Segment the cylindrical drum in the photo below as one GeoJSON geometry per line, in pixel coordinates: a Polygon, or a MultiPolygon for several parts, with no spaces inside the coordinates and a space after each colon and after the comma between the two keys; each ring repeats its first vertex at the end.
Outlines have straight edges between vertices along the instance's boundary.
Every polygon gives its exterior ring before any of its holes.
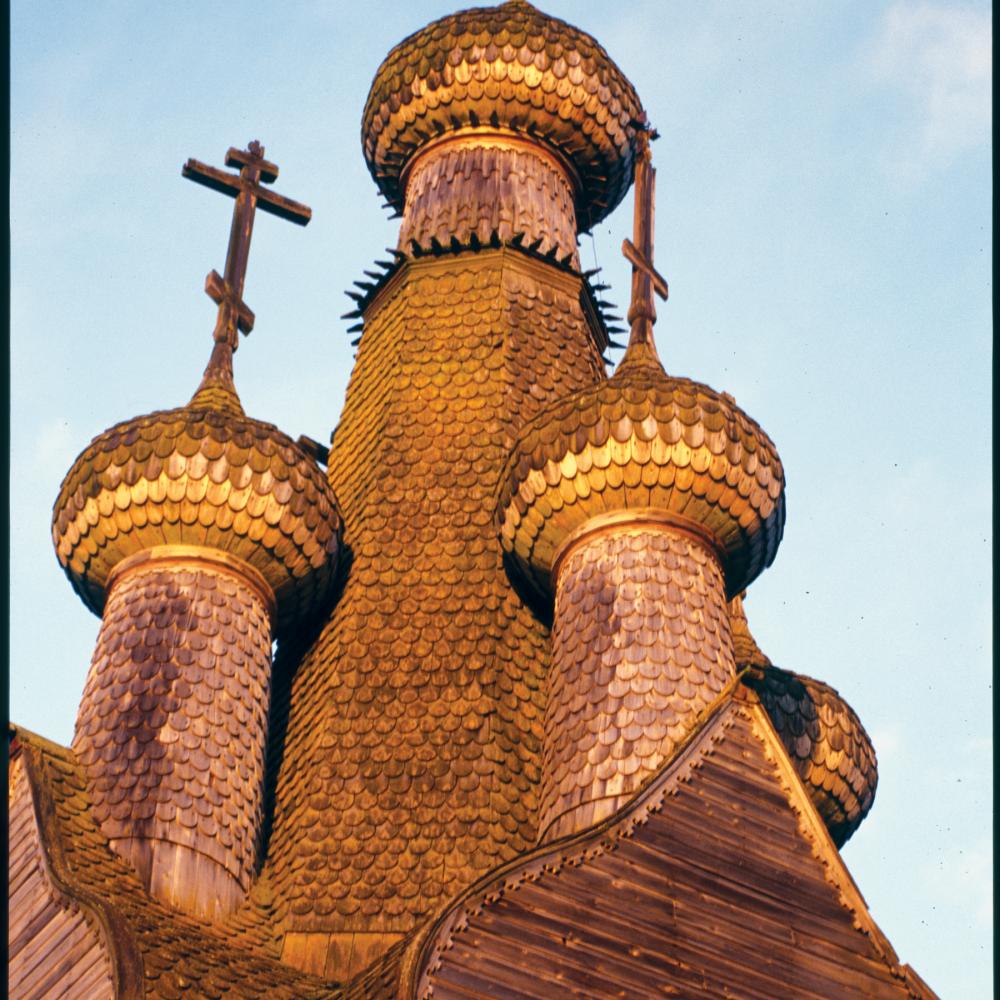
{"type": "Polygon", "coordinates": [[[83,696],[73,746],[88,776],[95,814],[114,851],[132,863],[151,894],[183,910],[216,920],[232,910],[243,900],[255,870],[262,815],[264,757],[270,690],[273,595],[260,573],[225,553],[172,545],[127,559],[112,573],[99,636],[83,696]]]}
{"type": "Polygon", "coordinates": [[[552,656],[545,727],[540,825],[542,839],[554,839],[589,826],[616,811],[659,769],[736,672],[722,570],[717,557],[701,539],[647,516],[643,521],[596,525],[574,537],[555,565],[556,585],[552,656]]]}
{"type": "Polygon", "coordinates": [[[412,240],[423,247],[432,247],[432,239],[447,247],[453,239],[465,245],[474,239],[485,245],[495,236],[506,242],[520,235],[525,246],[533,246],[542,254],[553,252],[560,260],[568,256],[578,265],[573,167],[543,144],[511,134],[475,129],[448,135],[422,150],[405,173],[406,193],[399,239],[399,248],[408,252],[412,240]]]}

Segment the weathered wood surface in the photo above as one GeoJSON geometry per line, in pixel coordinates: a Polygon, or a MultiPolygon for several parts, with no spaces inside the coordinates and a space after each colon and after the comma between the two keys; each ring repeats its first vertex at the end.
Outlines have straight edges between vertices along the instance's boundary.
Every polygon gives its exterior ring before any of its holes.
{"type": "Polygon", "coordinates": [[[306,225],[311,219],[311,209],[263,186],[277,179],[279,167],[264,159],[264,146],[253,140],[246,151],[229,148],[225,165],[239,167],[239,174],[231,174],[192,159],[187,160],[182,170],[183,176],[235,199],[224,276],[213,270],[206,278],[205,291],[219,307],[214,335],[217,344],[222,344],[231,356],[238,344],[238,331],[249,335],[256,317],[242,299],[255,217],[258,208],[300,225],[306,225]]]}
{"type": "Polygon", "coordinates": [[[614,812],[656,773],[735,674],[721,566],[702,544],[665,526],[653,528],[622,524],[609,533],[592,534],[581,539],[561,561],[557,583],[547,701],[539,829],[542,839],[555,839],[590,826],[614,812]]]}
{"type": "MultiPolygon", "coordinates": [[[[689,768],[656,814],[636,817],[650,793],[636,780],[621,825],[578,834],[570,864],[560,852],[475,904],[468,927],[447,911],[458,892],[499,865],[535,864],[548,650],[544,607],[526,604],[496,543],[492,503],[501,481],[504,543],[547,595],[563,543],[598,513],[651,508],[670,513],[681,536],[717,555],[732,594],[773,560],[784,522],[783,473],[773,444],[724,392],[664,374],[650,342],[627,355],[614,379],[606,380],[594,345],[607,343],[597,301],[576,269],[574,227],[602,219],[623,196],[648,129],[632,87],[592,38],[515,1],[446,18],[394,48],[374,81],[363,126],[366,157],[383,192],[402,212],[411,257],[395,250],[387,277],[352,294],[364,334],[328,471],[345,500],[351,560],[339,601],[319,632],[299,629],[331,594],[339,523],[310,463],[270,426],[245,420],[230,377],[236,328],[253,323],[234,278],[245,272],[246,211],[233,221],[239,268],[207,283],[226,326],[192,406],[124,423],[101,437],[80,458],[57,503],[56,541],[75,586],[98,611],[114,565],[159,532],[169,542],[239,548],[276,594],[278,627],[289,638],[273,715],[274,826],[263,897],[249,898],[223,927],[174,912],[149,896],[96,829],[84,779],[72,754],[46,753],[59,834],[78,882],[128,916],[142,952],[148,994],[170,1000],[198,996],[366,998],[392,997],[413,956],[404,938],[432,914],[446,914],[424,970],[454,996],[649,996],[660,987],[676,995],[841,996],[859,984],[885,997],[906,978],[843,876],[821,826],[801,820],[810,807],[774,735],[740,745],[689,768]],[[345,988],[292,971],[291,964],[329,978],[349,977],[370,962],[345,988]],[[285,930],[282,966],[274,936],[285,930]]],[[[597,683],[598,734],[618,733],[627,765],[601,791],[618,793],[640,769],[659,788],[654,733],[658,718],[732,670],[724,655],[695,665],[698,648],[662,692],[639,669],[623,694],[597,683]],[[670,704],[645,704],[651,689],[670,704]]],[[[652,174],[647,172],[641,233],[627,247],[651,326],[651,288],[667,289],[652,267],[652,174]]],[[[136,856],[138,868],[198,880],[178,844],[169,857],[136,856]]],[[[640,647],[656,648],[678,618],[660,610],[636,626],[640,647]]],[[[246,183],[275,180],[278,169],[254,150],[229,152],[227,162],[256,172],[246,183]]],[[[224,172],[197,164],[203,182],[230,193],[246,191],[224,172]]],[[[573,586],[578,622],[610,602],[573,586]]],[[[713,625],[722,580],[695,594],[713,625]]],[[[121,634],[131,642],[163,628],[155,613],[121,634]]],[[[191,749],[194,772],[213,768],[208,737],[191,749]]],[[[218,804],[207,794],[192,799],[198,832],[218,804]]],[[[144,773],[138,764],[121,782],[123,802],[144,773]]],[[[227,720],[208,714],[208,725],[238,738],[227,720]]],[[[626,568],[648,572],[641,557],[626,568]]]]}
{"type": "Polygon", "coordinates": [[[506,450],[520,423],[568,387],[591,384],[603,376],[591,329],[580,305],[581,278],[515,252],[485,249],[477,253],[407,262],[371,305],[328,471],[342,507],[353,560],[341,596],[312,648],[286,651],[298,663],[289,689],[275,696],[273,731],[284,734],[268,872],[289,903],[292,933],[404,933],[461,887],[535,842],[548,632],[512,589],[496,537],[491,508],[506,450]]]}
{"type": "Polygon", "coordinates": [[[578,177],[577,214],[581,228],[588,229],[616,208],[631,183],[635,136],[643,108],[632,85],[597,42],[584,32],[525,3],[506,3],[498,6],[466,10],[440,19],[410,36],[392,50],[377,72],[365,107],[362,129],[365,156],[373,176],[390,202],[402,208],[405,164],[429,141],[457,130],[492,128],[541,138],[571,161],[578,177]]]}
{"type": "Polygon", "coordinates": [[[217,920],[237,907],[256,871],[263,804],[264,754],[270,696],[271,615],[257,589],[235,571],[201,562],[188,567],[181,556],[179,563],[152,560],[117,578],[110,590],[78,718],[73,747],[87,773],[96,818],[115,851],[131,863],[152,895],[183,909],[217,920]]]}
{"type": "Polygon", "coordinates": [[[772,998],[933,997],[924,984],[898,960],[868,914],[820,820],[793,776],[778,740],[759,705],[729,701],[671,767],[615,823],[553,846],[551,857],[540,848],[518,868],[516,863],[459,902],[424,948],[418,997],[445,1000],[492,998],[547,1000],[553,996],[646,1000],[654,996],[772,998]]]}
{"type": "Polygon", "coordinates": [[[878,780],[876,754],[871,739],[853,710],[837,691],[823,682],[774,666],[758,647],[749,630],[742,597],[738,595],[729,605],[738,668],[749,668],[744,682],[757,693],[811,798],[839,849],[852,836],[872,807],[878,780]]]}
{"type": "Polygon", "coordinates": [[[319,977],[331,980],[346,981],[360,974],[393,946],[405,939],[401,933],[359,932],[335,933],[334,934],[291,932],[284,936],[281,955],[282,961],[319,977]]]}
{"type": "Polygon", "coordinates": [[[447,246],[453,238],[466,244],[473,235],[485,246],[494,236],[505,241],[519,234],[526,245],[536,244],[540,254],[551,253],[579,268],[573,182],[568,173],[569,168],[537,142],[483,130],[473,134],[447,139],[421,153],[408,171],[405,203],[398,244],[401,250],[409,250],[412,241],[427,249],[435,242],[447,246]]]}
{"type": "Polygon", "coordinates": [[[125,421],[100,434],[83,450],[64,479],[53,512],[52,532],[58,558],[84,602],[98,615],[103,611],[109,577],[122,560],[165,544],[197,546],[226,552],[261,574],[277,599],[278,611],[275,634],[309,619],[329,596],[337,562],[339,521],[334,495],[317,463],[275,426],[245,416],[231,383],[200,393],[188,406],[159,411],[125,421]]]}
{"type": "Polygon", "coordinates": [[[8,994],[12,1000],[48,1000],[51,996],[69,1000],[110,1000],[114,995],[112,971],[107,945],[95,920],[57,894],[47,877],[30,790],[20,760],[10,764],[8,800],[9,818],[8,893],[8,994]]]}
{"type": "MultiPolygon", "coordinates": [[[[24,731],[16,730],[17,749],[37,804],[43,848],[66,898],[99,917],[113,955],[120,998],[124,1000],[188,1000],[225,996],[237,1000],[341,1000],[340,987],[296,971],[278,961],[277,939],[282,913],[258,886],[240,909],[220,925],[182,913],[148,895],[133,870],[109,850],[108,843],[95,824],[84,775],[72,752],[24,731]]],[[[47,963],[57,960],[49,954],[47,963]]]]}

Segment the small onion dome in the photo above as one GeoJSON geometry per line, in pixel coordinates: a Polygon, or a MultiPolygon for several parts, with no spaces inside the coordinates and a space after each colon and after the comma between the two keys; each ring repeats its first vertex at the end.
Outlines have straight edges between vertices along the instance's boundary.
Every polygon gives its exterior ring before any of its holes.
{"type": "Polygon", "coordinates": [[[119,424],[95,438],[76,460],[64,480],[53,510],[52,535],[58,558],[83,602],[100,615],[111,571],[123,559],[166,544],[218,549],[258,570],[274,593],[277,606],[276,632],[306,618],[328,594],[336,568],[341,520],[334,494],[318,464],[275,426],[246,417],[226,372],[221,376],[211,368],[188,406],[151,413],[119,424]]]}
{"type": "Polygon", "coordinates": [[[635,150],[633,121],[642,115],[641,103],[631,84],[594,38],[521,0],[492,7],[474,8],[439,19],[406,39],[391,51],[376,73],[365,107],[362,126],[363,153],[374,179],[390,203],[402,209],[405,165],[423,144],[446,133],[477,126],[524,133],[546,141],[568,163],[577,183],[577,216],[581,229],[586,230],[614,210],[630,185],[635,150]]]}
{"type": "Polygon", "coordinates": [[[877,760],[871,740],[855,713],[837,691],[825,683],[773,666],[756,645],[748,629],[741,598],[736,598],[729,607],[738,669],[750,668],[743,681],[757,693],[809,795],[839,849],[845,844],[871,809],[877,786],[877,760]]]}
{"type": "Polygon", "coordinates": [[[710,540],[721,558],[729,594],[738,593],[773,561],[782,535],[785,514],[782,465],[774,446],[766,434],[727,397],[700,383],[666,375],[651,344],[632,344],[612,379],[574,393],[544,410],[523,429],[501,480],[498,516],[502,546],[520,560],[537,586],[547,593],[556,554],[565,540],[589,519],[612,512],[654,510],[668,513],[710,540]]]}

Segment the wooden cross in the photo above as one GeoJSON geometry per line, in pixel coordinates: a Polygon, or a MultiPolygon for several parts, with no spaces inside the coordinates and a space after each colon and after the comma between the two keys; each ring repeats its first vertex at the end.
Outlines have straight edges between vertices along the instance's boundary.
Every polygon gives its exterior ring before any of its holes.
{"type": "Polygon", "coordinates": [[[635,169],[634,220],[634,242],[627,239],[622,242],[622,253],[632,265],[632,293],[628,319],[632,327],[632,339],[651,340],[651,328],[656,319],[654,292],[665,301],[668,297],[667,281],[653,267],[653,247],[655,170],[652,166],[649,144],[651,139],[656,137],[643,120],[638,123],[640,127],[637,136],[639,151],[635,169]]]}
{"type": "Polygon", "coordinates": [[[235,198],[234,208],[224,277],[213,269],[206,278],[205,291],[219,307],[214,336],[216,343],[225,341],[234,352],[238,342],[237,330],[249,335],[256,318],[242,298],[256,207],[302,226],[310,221],[312,213],[310,208],[263,187],[262,183],[272,184],[278,177],[279,166],[264,159],[265,148],[257,140],[250,142],[246,151],[230,148],[226,154],[225,166],[241,168],[236,175],[189,158],[183,168],[182,176],[235,198]]]}

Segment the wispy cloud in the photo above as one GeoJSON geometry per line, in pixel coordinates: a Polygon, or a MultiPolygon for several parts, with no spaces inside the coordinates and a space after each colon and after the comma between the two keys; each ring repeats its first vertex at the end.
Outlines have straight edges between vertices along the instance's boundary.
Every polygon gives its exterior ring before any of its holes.
{"type": "Polygon", "coordinates": [[[895,763],[900,757],[901,753],[904,749],[904,737],[902,728],[896,724],[889,724],[882,728],[875,730],[871,735],[872,742],[875,748],[880,766],[884,769],[886,764],[890,759],[895,763]]]}
{"type": "Polygon", "coordinates": [[[898,0],[885,11],[871,54],[871,67],[876,78],[910,97],[912,104],[911,124],[891,158],[896,169],[911,177],[950,164],[959,154],[987,143],[991,131],[991,11],[939,3],[898,0]]]}

